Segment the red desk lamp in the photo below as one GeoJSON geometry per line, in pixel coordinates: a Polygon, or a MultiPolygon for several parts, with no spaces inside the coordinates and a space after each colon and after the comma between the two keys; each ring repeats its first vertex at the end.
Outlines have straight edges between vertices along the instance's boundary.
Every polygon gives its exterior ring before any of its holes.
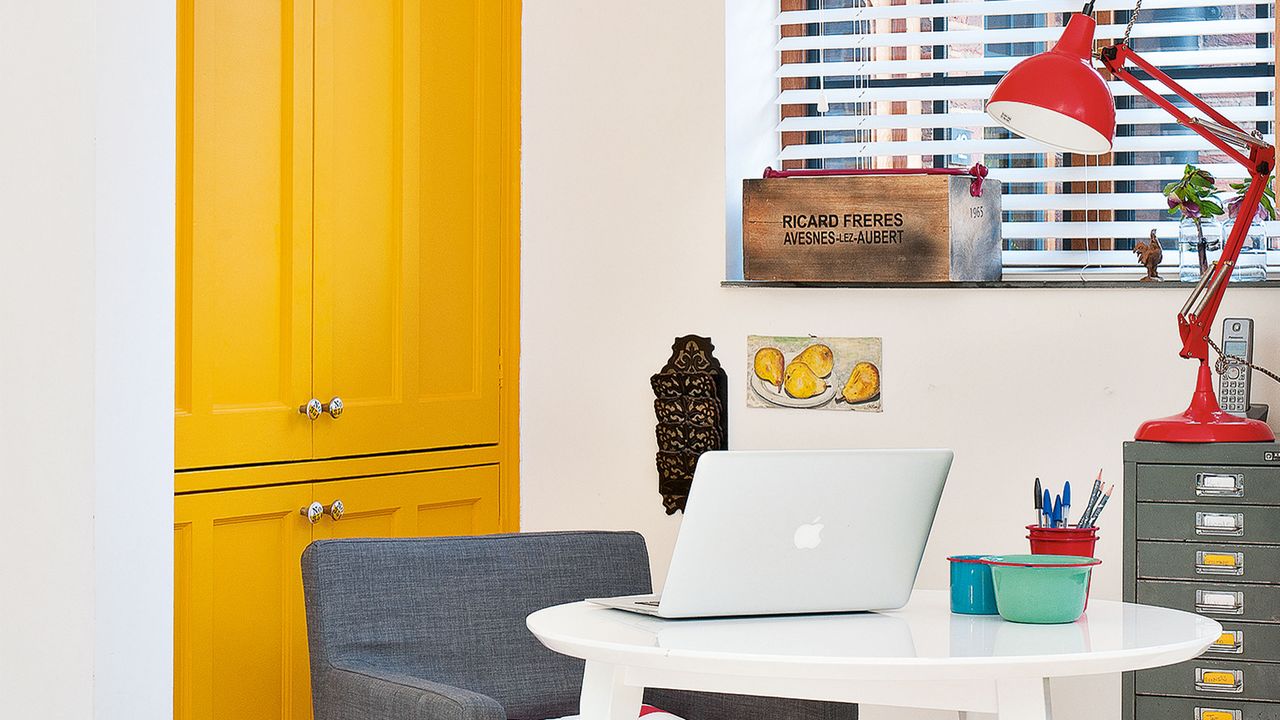
{"type": "MultiPolygon", "coordinates": [[[[1092,0],[1081,13],[1072,16],[1054,49],[1019,62],[995,87],[986,110],[998,123],[1018,134],[1068,152],[1097,155],[1111,151],[1115,128],[1115,107],[1110,89],[1092,64],[1095,26],[1092,0]]],[[[1209,335],[1229,278],[1249,229],[1249,222],[1236,222],[1219,259],[1206,272],[1177,316],[1182,345],[1180,356],[1199,360],[1196,387],[1188,410],[1178,415],[1146,422],[1136,431],[1136,440],[1171,442],[1270,442],[1276,437],[1265,423],[1224,413],[1215,398],[1208,358],[1209,335]]],[[[1275,149],[1256,135],[1247,133],[1134,52],[1126,43],[1141,4],[1139,0],[1120,43],[1101,48],[1096,55],[1105,68],[1249,171],[1251,183],[1236,217],[1253,218],[1275,161],[1275,149]],[[1137,78],[1125,66],[1130,62],[1204,114],[1207,118],[1189,116],[1137,78]]]]}

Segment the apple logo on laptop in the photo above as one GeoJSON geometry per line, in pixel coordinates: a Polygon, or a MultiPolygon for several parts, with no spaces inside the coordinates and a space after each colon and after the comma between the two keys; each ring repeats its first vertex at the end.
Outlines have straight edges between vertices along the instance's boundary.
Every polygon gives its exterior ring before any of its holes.
{"type": "Polygon", "coordinates": [[[794,543],[797,549],[812,549],[817,547],[821,541],[820,534],[825,525],[819,522],[821,518],[819,517],[814,519],[811,523],[802,525],[797,528],[794,534],[794,543]]]}

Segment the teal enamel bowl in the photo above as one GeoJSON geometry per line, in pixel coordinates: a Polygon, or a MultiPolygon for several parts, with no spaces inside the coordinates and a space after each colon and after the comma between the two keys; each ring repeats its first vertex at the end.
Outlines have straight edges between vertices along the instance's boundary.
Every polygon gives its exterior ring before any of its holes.
{"type": "Polygon", "coordinates": [[[1012,622],[1038,624],[1057,624],[1074,622],[1084,613],[1091,570],[1102,562],[1096,558],[1058,555],[1006,555],[984,558],[979,561],[991,567],[997,608],[1001,618],[1012,622]]]}

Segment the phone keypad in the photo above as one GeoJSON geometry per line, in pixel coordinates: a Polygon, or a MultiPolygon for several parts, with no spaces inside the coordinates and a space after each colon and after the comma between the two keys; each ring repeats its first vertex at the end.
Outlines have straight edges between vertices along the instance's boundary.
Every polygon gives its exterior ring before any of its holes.
{"type": "Polygon", "coordinates": [[[1228,367],[1220,379],[1219,386],[1219,401],[1222,408],[1228,412],[1243,413],[1248,409],[1247,384],[1238,365],[1233,365],[1228,367]]]}

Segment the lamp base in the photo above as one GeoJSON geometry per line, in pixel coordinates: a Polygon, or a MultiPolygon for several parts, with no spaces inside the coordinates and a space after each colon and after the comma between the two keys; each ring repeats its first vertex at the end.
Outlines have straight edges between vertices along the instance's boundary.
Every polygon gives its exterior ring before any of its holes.
{"type": "Polygon", "coordinates": [[[1222,411],[1212,390],[1212,377],[1206,360],[1201,360],[1195,393],[1187,410],[1180,414],[1143,423],[1135,435],[1135,439],[1141,441],[1195,443],[1222,442],[1274,442],[1275,435],[1267,424],[1260,421],[1236,416],[1222,411]]]}

